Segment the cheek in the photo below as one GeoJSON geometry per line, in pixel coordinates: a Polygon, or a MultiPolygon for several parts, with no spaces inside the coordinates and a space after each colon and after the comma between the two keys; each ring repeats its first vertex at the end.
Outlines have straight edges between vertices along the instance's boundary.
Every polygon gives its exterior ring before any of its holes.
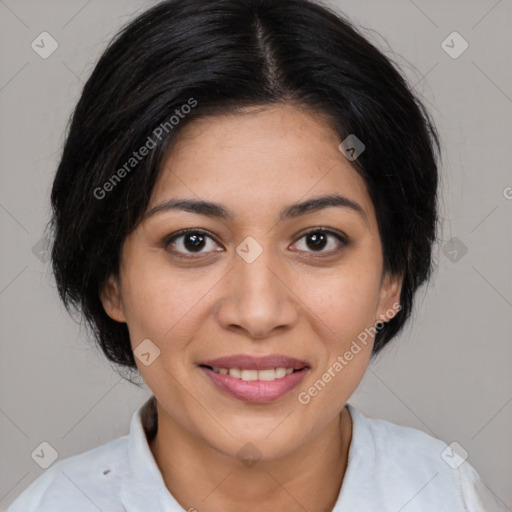
{"type": "Polygon", "coordinates": [[[123,276],[123,306],[130,331],[130,336],[133,346],[145,338],[154,339],[161,349],[165,349],[171,338],[174,349],[179,344],[179,340],[191,334],[190,329],[198,326],[198,319],[201,315],[207,300],[208,293],[215,285],[218,280],[211,275],[171,270],[168,266],[135,264],[130,272],[123,276]]]}
{"type": "Polygon", "coordinates": [[[348,342],[367,327],[374,324],[379,296],[379,285],[380,275],[371,269],[363,270],[353,267],[348,267],[331,274],[315,275],[313,279],[304,279],[301,284],[308,308],[332,331],[337,334],[336,338],[338,344],[348,342]]]}
{"type": "Polygon", "coordinates": [[[370,270],[358,272],[354,268],[314,279],[314,286],[309,286],[306,303],[320,339],[323,346],[318,351],[324,355],[320,358],[320,365],[308,387],[303,386],[300,391],[303,393],[297,397],[300,404],[306,404],[312,416],[329,420],[334,412],[339,411],[354,392],[364,375],[368,366],[373,346],[374,325],[379,291],[379,274],[370,270]]]}

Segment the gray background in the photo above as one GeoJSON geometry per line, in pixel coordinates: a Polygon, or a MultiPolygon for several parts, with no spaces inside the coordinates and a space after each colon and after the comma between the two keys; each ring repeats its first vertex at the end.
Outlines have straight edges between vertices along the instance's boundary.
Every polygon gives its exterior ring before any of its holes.
{"type": "MultiPolygon", "coordinates": [[[[419,428],[449,443],[456,440],[469,454],[469,460],[492,491],[511,509],[512,505],[512,343],[511,236],[512,180],[510,171],[512,131],[511,0],[446,1],[406,0],[379,1],[339,0],[336,4],[403,69],[432,112],[443,141],[442,197],[443,243],[436,249],[439,267],[429,289],[419,294],[415,319],[370,368],[350,403],[368,415],[419,428]],[[455,30],[470,44],[459,58],[450,57],[440,44],[455,30]]],[[[4,509],[43,471],[30,456],[42,440],[50,443],[62,458],[90,449],[128,432],[129,420],[134,411],[150,393],[121,379],[90,343],[85,328],[71,319],[59,303],[47,261],[32,250],[42,237],[49,212],[49,191],[63,141],[67,119],[98,56],[117,28],[154,2],[139,0],[44,0],[0,0],[0,166],[0,257],[1,382],[0,409],[0,509],[4,509]],[[42,31],[48,31],[60,46],[48,59],[42,59],[30,46],[42,31]]],[[[448,39],[452,52],[461,49],[461,41],[448,39]]]]}

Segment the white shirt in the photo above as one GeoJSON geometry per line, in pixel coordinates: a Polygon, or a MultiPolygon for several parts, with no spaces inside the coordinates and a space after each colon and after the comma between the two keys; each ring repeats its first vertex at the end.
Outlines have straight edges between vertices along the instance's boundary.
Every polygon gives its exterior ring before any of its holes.
{"type": "MultiPolygon", "coordinates": [[[[440,441],[419,430],[394,424],[387,421],[368,418],[349,404],[346,404],[352,418],[353,429],[346,472],[333,512],[506,512],[506,508],[481,480],[472,466],[440,441]]],[[[152,437],[157,429],[153,396],[132,415],[129,434],[90,450],[54,463],[12,503],[7,512],[179,512],[185,511],[168,490],[150,449],[146,435],[152,437]]],[[[201,512],[200,503],[194,507],[201,512]]]]}

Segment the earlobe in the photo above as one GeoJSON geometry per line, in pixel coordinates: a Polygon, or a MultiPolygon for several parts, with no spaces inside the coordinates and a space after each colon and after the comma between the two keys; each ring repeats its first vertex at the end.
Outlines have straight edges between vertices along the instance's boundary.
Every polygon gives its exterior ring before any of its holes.
{"type": "Polygon", "coordinates": [[[105,311],[110,318],[119,322],[126,322],[126,318],[124,312],[121,299],[120,288],[118,281],[112,274],[108,279],[100,293],[100,299],[105,311]]]}

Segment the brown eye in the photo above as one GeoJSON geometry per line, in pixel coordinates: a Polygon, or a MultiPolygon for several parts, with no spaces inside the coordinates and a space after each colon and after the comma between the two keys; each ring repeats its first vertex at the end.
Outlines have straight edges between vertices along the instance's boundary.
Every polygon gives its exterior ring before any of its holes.
{"type": "Polygon", "coordinates": [[[309,231],[302,236],[298,241],[304,240],[304,242],[299,250],[304,250],[307,252],[328,253],[335,252],[347,244],[347,240],[342,235],[332,231],[323,229],[316,228],[309,231]]]}
{"type": "Polygon", "coordinates": [[[216,251],[215,247],[217,244],[210,235],[203,231],[199,230],[184,230],[167,237],[164,243],[165,248],[170,248],[173,252],[184,255],[184,256],[196,254],[201,255],[209,252],[216,251]]]}
{"type": "Polygon", "coordinates": [[[200,252],[204,248],[205,244],[206,237],[201,234],[186,234],[182,236],[183,240],[183,246],[189,251],[196,252],[200,252]]]}

